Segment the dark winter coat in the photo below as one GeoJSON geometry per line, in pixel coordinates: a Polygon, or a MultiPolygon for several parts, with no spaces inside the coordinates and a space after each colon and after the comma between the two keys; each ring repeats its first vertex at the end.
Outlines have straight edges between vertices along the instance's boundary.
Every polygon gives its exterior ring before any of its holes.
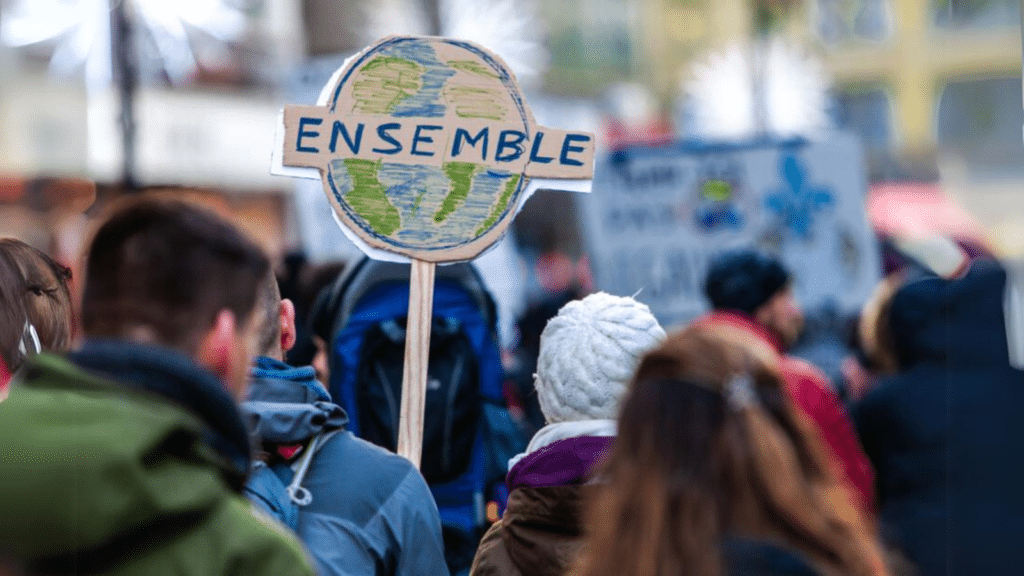
{"type": "Polygon", "coordinates": [[[514,490],[510,496],[504,516],[490,528],[479,546],[471,572],[472,576],[564,576],[577,557],[583,542],[582,511],[585,490],[593,488],[584,486],[553,486],[535,488],[525,487],[514,490]]]}
{"type": "Polygon", "coordinates": [[[584,485],[592,470],[611,446],[613,438],[606,436],[576,436],[559,440],[538,448],[515,461],[505,480],[511,495],[505,513],[486,533],[478,549],[471,572],[472,576],[562,576],[575,560],[583,540],[582,515],[584,494],[591,488],[584,485]]]}
{"type": "Polygon", "coordinates": [[[899,290],[893,299],[890,322],[902,371],[870,392],[854,411],[864,448],[876,468],[881,517],[923,576],[1021,573],[1024,562],[1020,536],[1024,529],[1024,373],[1010,367],[1003,310],[1006,273],[996,264],[978,264],[965,278],[950,280],[933,278],[915,281],[899,290]]]}

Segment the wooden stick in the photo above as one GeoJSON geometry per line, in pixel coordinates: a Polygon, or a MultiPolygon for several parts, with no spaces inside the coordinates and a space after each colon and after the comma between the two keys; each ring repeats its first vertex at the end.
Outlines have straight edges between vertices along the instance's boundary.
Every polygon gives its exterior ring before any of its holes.
{"type": "Polygon", "coordinates": [[[423,437],[427,371],[428,367],[435,269],[435,263],[412,259],[409,307],[406,334],[406,346],[404,359],[403,384],[397,447],[398,454],[407,458],[419,469],[421,460],[423,437]]]}

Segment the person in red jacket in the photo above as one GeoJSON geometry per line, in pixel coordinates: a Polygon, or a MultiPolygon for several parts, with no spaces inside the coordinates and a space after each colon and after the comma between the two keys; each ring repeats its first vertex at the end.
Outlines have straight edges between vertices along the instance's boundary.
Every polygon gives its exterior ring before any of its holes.
{"type": "Polygon", "coordinates": [[[816,427],[822,439],[832,453],[832,463],[845,476],[853,503],[868,516],[874,516],[874,472],[855,434],[850,418],[822,372],[807,362],[785,353],[796,341],[803,327],[803,314],[793,295],[790,275],[778,260],[750,251],[728,253],[712,264],[705,282],[705,291],[713,309],[711,313],[698,319],[697,323],[714,326],[717,330],[776,362],[785,379],[785,389],[793,403],[816,427]]]}
{"type": "Polygon", "coordinates": [[[0,358],[0,402],[7,398],[8,390],[8,386],[11,375],[7,369],[5,364],[0,358]]]}

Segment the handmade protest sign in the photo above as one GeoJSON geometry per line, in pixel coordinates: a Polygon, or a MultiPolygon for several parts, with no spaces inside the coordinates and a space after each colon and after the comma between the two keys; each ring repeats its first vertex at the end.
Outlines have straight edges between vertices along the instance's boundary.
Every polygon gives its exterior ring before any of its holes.
{"type": "Polygon", "coordinates": [[[437,37],[388,37],[371,46],[347,61],[325,88],[318,106],[286,106],[282,117],[280,160],[282,166],[317,169],[338,220],[370,257],[409,257],[412,267],[398,452],[419,465],[435,264],[471,260],[502,237],[523,200],[540,180],[553,179],[589,181],[593,173],[594,135],[537,126],[511,71],[496,55],[473,43],[437,37]]]}

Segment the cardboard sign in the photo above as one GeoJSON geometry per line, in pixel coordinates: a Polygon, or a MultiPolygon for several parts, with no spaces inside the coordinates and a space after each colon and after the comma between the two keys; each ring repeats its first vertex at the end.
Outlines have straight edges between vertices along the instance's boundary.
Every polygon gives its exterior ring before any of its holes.
{"type": "Polygon", "coordinates": [[[510,71],[499,58],[473,43],[441,38],[389,37],[364,50],[339,70],[321,106],[287,106],[283,116],[283,166],[318,168],[328,197],[343,224],[371,247],[429,262],[450,262],[470,260],[500,238],[514,216],[530,178],[589,180],[593,172],[594,135],[537,126],[510,71]]]}
{"type": "Polygon", "coordinates": [[[864,200],[866,184],[860,145],[852,136],[834,133],[825,142],[782,145],[701,147],[677,145],[658,147],[635,146],[600,159],[597,171],[597,193],[582,200],[584,223],[597,288],[617,294],[633,294],[646,303],[665,326],[683,324],[708,310],[703,284],[711,262],[724,251],[751,247],[778,256],[793,274],[795,295],[811,318],[818,309],[849,313],[858,310],[879,280],[880,268],[876,241],[867,221],[864,200]]]}
{"type": "Polygon", "coordinates": [[[530,189],[529,180],[590,180],[593,171],[594,135],[537,126],[508,67],[495,55],[473,43],[443,38],[389,36],[344,63],[328,83],[317,106],[289,106],[284,108],[275,159],[281,166],[317,169],[339,222],[369,256],[388,260],[395,254],[411,259],[410,295],[397,452],[420,466],[435,264],[471,260],[501,238],[530,189]]]}

